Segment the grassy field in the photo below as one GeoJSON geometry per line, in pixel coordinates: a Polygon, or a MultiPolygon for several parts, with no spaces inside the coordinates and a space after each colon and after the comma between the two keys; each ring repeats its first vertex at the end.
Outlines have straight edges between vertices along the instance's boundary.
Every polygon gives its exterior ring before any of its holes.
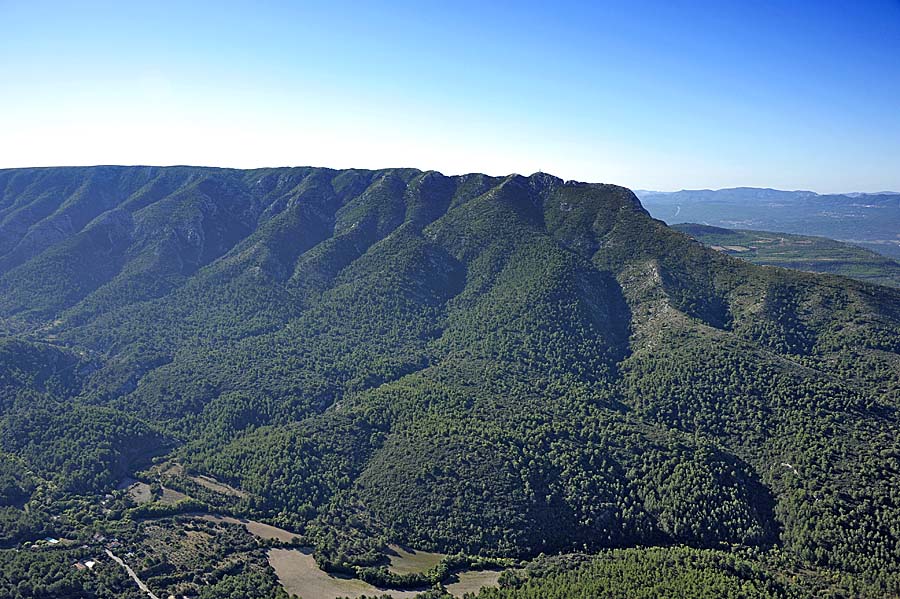
{"type": "Polygon", "coordinates": [[[233,517],[209,514],[200,516],[201,519],[213,522],[224,522],[243,525],[247,531],[256,536],[263,539],[275,539],[284,542],[290,542],[298,536],[295,533],[267,524],[251,520],[233,518],[233,517]]]}
{"type": "Polygon", "coordinates": [[[152,501],[153,497],[150,485],[145,482],[137,480],[131,477],[126,477],[119,482],[116,488],[118,490],[125,490],[131,500],[138,505],[152,501]]]}
{"type": "Polygon", "coordinates": [[[425,572],[438,564],[445,556],[444,554],[420,551],[395,545],[388,545],[389,553],[388,552],[389,563],[388,570],[400,574],[425,572]]]}
{"type": "Polygon", "coordinates": [[[287,592],[299,595],[304,599],[335,599],[339,597],[380,596],[386,593],[397,599],[411,599],[421,591],[384,591],[357,579],[336,577],[328,574],[320,569],[310,553],[294,549],[271,549],[268,553],[269,563],[275,571],[278,579],[287,592]]]}
{"type": "Polygon", "coordinates": [[[458,579],[456,582],[449,583],[445,585],[448,592],[456,597],[462,597],[467,593],[476,593],[483,587],[489,587],[496,586],[502,571],[496,570],[485,570],[481,571],[471,571],[461,572],[456,575],[458,579]]]}
{"type": "Polygon", "coordinates": [[[188,476],[189,479],[202,486],[215,492],[225,495],[229,495],[241,498],[246,497],[246,493],[233,487],[232,486],[221,482],[211,477],[203,475],[198,475],[196,476],[188,476]]]}
{"type": "Polygon", "coordinates": [[[140,481],[136,481],[127,488],[129,497],[138,505],[152,501],[152,495],[150,486],[146,483],[140,481]]]}
{"type": "Polygon", "coordinates": [[[181,492],[167,487],[162,487],[162,496],[160,500],[161,503],[169,505],[172,505],[188,498],[188,496],[181,492]]]}
{"type": "Polygon", "coordinates": [[[783,267],[806,271],[841,275],[873,283],[900,288],[900,263],[869,250],[848,243],[836,241],[829,238],[747,230],[735,230],[696,224],[679,224],[674,227],[713,249],[732,255],[756,264],[783,267]]]}

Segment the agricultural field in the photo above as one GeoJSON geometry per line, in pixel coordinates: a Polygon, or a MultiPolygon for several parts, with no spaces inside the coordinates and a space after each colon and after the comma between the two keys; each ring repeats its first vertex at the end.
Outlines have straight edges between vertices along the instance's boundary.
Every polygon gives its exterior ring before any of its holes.
{"type": "Polygon", "coordinates": [[[391,543],[388,547],[389,570],[397,574],[422,573],[427,571],[436,566],[446,555],[443,554],[416,550],[391,543]]]}
{"type": "Polygon", "coordinates": [[[872,283],[900,288],[900,262],[859,246],[827,238],[774,232],[731,229],[695,224],[679,224],[672,227],[689,235],[712,249],[743,259],[758,265],[775,266],[811,272],[841,275],[872,283]]]}
{"type": "Polygon", "coordinates": [[[502,573],[502,570],[486,570],[476,571],[472,571],[462,572],[456,575],[456,580],[445,585],[446,591],[455,597],[462,597],[468,594],[476,594],[483,588],[490,588],[498,586],[498,582],[502,573]]]}
{"type": "Polygon", "coordinates": [[[268,553],[268,562],[275,572],[280,583],[288,593],[300,595],[304,599],[336,599],[340,597],[357,597],[365,595],[374,595],[379,596],[388,592],[394,599],[411,599],[421,592],[417,590],[408,591],[384,590],[357,579],[346,576],[338,576],[326,573],[319,568],[311,554],[297,549],[271,549],[268,553]]]}

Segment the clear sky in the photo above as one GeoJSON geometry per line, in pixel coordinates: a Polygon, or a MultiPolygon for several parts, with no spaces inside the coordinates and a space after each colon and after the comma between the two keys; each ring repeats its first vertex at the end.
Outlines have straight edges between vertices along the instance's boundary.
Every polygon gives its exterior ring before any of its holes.
{"type": "Polygon", "coordinates": [[[0,167],[101,164],[185,164],[245,167],[296,165],[344,167],[412,166],[452,174],[476,171],[498,174],[544,171],[568,178],[663,190],[746,185],[830,192],[900,190],[900,0],[776,1],[485,2],[418,0],[411,2],[120,2],[0,0],[0,167]]]}

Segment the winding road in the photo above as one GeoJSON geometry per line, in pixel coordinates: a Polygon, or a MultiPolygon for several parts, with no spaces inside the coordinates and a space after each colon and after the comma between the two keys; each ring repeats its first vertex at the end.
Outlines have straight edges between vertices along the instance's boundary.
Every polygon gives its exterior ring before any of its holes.
{"type": "Polygon", "coordinates": [[[126,564],[123,560],[114,554],[108,549],[104,550],[108,556],[124,568],[130,576],[137,584],[140,589],[148,595],[150,599],[159,599],[136,574],[131,567],[126,564]]]}

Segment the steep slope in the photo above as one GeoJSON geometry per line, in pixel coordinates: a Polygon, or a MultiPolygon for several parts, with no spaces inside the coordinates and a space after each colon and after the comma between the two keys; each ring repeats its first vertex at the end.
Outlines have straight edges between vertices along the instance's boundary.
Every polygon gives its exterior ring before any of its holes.
{"type": "MultiPolygon", "coordinates": [[[[798,559],[871,577],[900,573],[900,509],[896,500],[900,453],[900,291],[845,279],[757,267],[712,250],[652,219],[628,189],[565,181],[547,175],[451,177],[408,169],[341,171],[308,168],[259,170],[102,168],[0,171],[0,215],[17,235],[0,256],[0,309],[4,328],[34,342],[48,340],[91,365],[51,398],[116,422],[113,432],[92,428],[115,444],[138,435],[158,451],[172,438],[181,444],[173,453],[189,470],[209,474],[244,491],[228,508],[289,525],[316,544],[319,563],[344,570],[376,565],[386,542],[405,542],[421,549],[509,556],[650,544],[782,546],[798,559]]],[[[6,447],[38,464],[41,438],[10,433],[6,447]]],[[[41,367],[10,379],[17,390],[49,380],[41,367]]],[[[80,477],[82,489],[99,488],[117,469],[80,477]]],[[[4,412],[7,431],[14,431],[31,412],[4,412]]]]}

